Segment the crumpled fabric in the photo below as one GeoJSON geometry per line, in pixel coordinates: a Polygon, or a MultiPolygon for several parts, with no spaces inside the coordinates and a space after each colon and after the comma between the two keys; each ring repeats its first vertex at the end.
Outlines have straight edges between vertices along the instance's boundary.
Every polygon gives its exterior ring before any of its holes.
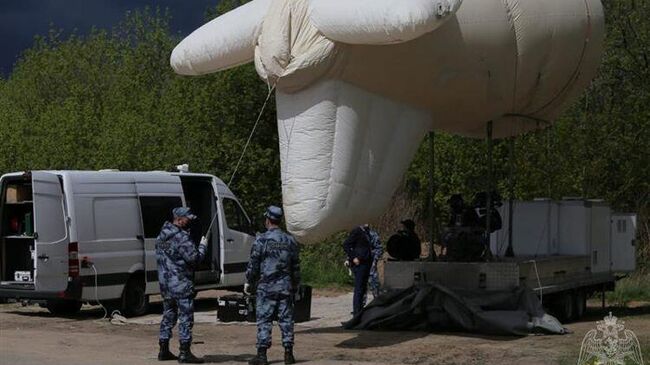
{"type": "Polygon", "coordinates": [[[510,335],[523,336],[533,332],[541,332],[561,334],[566,332],[559,326],[549,326],[552,316],[545,313],[538,298],[529,288],[522,287],[507,291],[452,290],[439,284],[425,284],[391,292],[380,295],[349,321],[342,324],[345,329],[364,330],[403,330],[426,331],[459,331],[492,335],[510,335]],[[546,325],[537,326],[542,323],[546,325]]]}

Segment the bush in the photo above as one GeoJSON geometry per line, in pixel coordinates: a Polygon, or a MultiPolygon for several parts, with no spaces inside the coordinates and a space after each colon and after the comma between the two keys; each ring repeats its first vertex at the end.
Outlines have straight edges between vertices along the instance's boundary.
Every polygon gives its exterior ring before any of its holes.
{"type": "Polygon", "coordinates": [[[300,254],[302,278],[303,282],[314,287],[322,287],[326,286],[331,287],[347,287],[351,285],[352,281],[347,270],[343,264],[346,259],[342,244],[346,236],[345,232],[340,232],[319,243],[308,245],[302,245],[300,254]]]}
{"type": "Polygon", "coordinates": [[[632,301],[650,301],[650,275],[646,274],[636,274],[618,281],[614,292],[607,293],[607,300],[614,305],[623,307],[632,301]]]}

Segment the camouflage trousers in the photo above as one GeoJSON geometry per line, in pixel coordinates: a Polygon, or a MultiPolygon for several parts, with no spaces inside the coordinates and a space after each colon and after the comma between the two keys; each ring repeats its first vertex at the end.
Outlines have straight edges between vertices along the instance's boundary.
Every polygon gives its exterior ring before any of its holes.
{"type": "Polygon", "coordinates": [[[267,294],[262,294],[258,293],[256,301],[257,337],[257,348],[270,348],[271,344],[273,321],[277,312],[278,323],[282,334],[282,343],[284,347],[292,347],[294,343],[294,319],[293,321],[294,307],[293,296],[270,296],[267,294]]]}
{"type": "Polygon", "coordinates": [[[178,329],[180,342],[190,342],[192,339],[192,330],[194,322],[194,298],[172,298],[163,300],[163,315],[160,326],[159,340],[163,341],[167,341],[172,338],[172,330],[178,319],[179,325],[178,329]]]}

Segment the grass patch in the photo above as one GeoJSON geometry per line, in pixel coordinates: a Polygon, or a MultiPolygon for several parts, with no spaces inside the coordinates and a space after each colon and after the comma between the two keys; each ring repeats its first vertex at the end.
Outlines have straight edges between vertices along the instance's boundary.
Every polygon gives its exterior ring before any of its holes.
{"type": "Polygon", "coordinates": [[[342,244],[346,236],[346,233],[339,233],[328,238],[321,242],[308,245],[303,245],[300,252],[302,281],[316,288],[330,287],[337,288],[349,288],[352,284],[352,280],[343,264],[346,258],[343,249],[342,244]]]}
{"type": "Polygon", "coordinates": [[[644,274],[636,273],[617,282],[615,291],[607,293],[607,301],[615,305],[625,307],[630,301],[650,301],[650,274],[644,274]]]}

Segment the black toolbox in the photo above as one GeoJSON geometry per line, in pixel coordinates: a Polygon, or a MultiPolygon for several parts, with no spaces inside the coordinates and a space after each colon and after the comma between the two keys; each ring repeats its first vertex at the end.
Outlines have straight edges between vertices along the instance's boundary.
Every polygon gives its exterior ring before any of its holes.
{"type": "MultiPolygon", "coordinates": [[[[255,311],[255,296],[246,296],[242,294],[233,294],[225,296],[219,298],[218,303],[217,318],[223,322],[241,322],[245,321],[252,322],[256,322],[255,311]]],[[[305,285],[299,288],[295,296],[294,307],[294,322],[304,322],[309,321],[311,314],[312,287],[305,285]]],[[[277,313],[274,319],[277,320],[277,313]]]]}
{"type": "Polygon", "coordinates": [[[255,322],[254,299],[255,298],[242,295],[243,294],[234,294],[221,297],[218,300],[217,319],[223,322],[242,322],[244,321],[255,322]]]}

